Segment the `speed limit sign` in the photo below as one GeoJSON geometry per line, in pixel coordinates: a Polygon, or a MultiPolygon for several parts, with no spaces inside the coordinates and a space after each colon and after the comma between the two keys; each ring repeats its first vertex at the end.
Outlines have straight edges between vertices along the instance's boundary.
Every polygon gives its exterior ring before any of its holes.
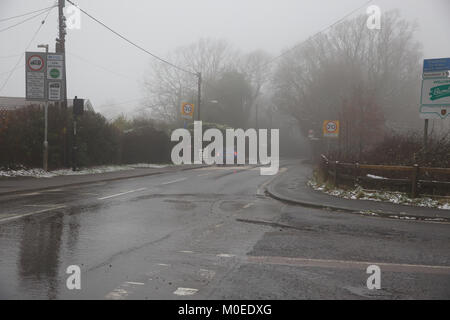
{"type": "Polygon", "coordinates": [[[326,137],[338,137],[339,135],[339,121],[337,120],[325,120],[323,123],[323,136],[326,137]]]}
{"type": "Polygon", "coordinates": [[[190,103],[185,103],[185,102],[181,104],[181,114],[182,118],[187,119],[191,119],[193,118],[194,108],[194,104],[190,103]]]}

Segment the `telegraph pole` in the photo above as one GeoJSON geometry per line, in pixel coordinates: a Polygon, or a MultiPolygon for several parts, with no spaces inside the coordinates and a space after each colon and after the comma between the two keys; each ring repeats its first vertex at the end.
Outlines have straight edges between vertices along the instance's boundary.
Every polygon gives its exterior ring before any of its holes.
{"type": "Polygon", "coordinates": [[[201,107],[201,88],[202,76],[201,72],[199,72],[197,73],[198,81],[198,94],[197,101],[198,115],[198,119],[196,120],[200,121],[201,119],[200,115],[201,107]]]}
{"type": "Polygon", "coordinates": [[[67,89],[66,64],[65,47],[66,25],[65,21],[66,21],[64,14],[65,0],[58,0],[58,22],[59,34],[56,40],[56,44],[55,49],[56,53],[61,53],[63,56],[63,100],[60,105],[64,111],[64,117],[65,117],[63,133],[63,158],[64,166],[68,168],[68,153],[67,132],[68,124],[67,101],[67,89]]]}

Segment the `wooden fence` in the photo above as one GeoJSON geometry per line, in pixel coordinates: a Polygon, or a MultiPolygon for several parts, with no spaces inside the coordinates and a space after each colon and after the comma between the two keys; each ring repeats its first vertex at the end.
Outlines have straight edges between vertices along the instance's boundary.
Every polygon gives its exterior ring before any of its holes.
{"type": "Polygon", "coordinates": [[[404,190],[405,187],[410,190],[411,197],[417,197],[420,193],[421,189],[427,188],[444,195],[448,195],[450,188],[450,168],[444,168],[422,167],[416,164],[412,166],[382,165],[342,163],[338,161],[331,161],[321,154],[321,160],[320,169],[323,175],[324,181],[330,181],[336,188],[341,184],[346,184],[350,181],[354,184],[365,182],[369,182],[386,185],[392,188],[401,186],[404,190]],[[362,175],[362,172],[373,172],[384,173],[382,177],[366,175],[362,175]],[[430,177],[445,177],[445,180],[438,179],[424,180],[423,177],[430,177]],[[387,175],[394,175],[397,177],[384,177],[387,175]]]}

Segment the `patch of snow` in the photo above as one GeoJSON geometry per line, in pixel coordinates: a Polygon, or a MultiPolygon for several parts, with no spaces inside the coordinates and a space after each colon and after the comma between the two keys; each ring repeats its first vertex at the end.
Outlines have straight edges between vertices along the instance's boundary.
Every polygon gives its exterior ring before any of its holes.
{"type": "MultiPolygon", "coordinates": [[[[355,199],[377,201],[383,201],[392,203],[423,207],[436,208],[446,210],[450,210],[450,200],[436,200],[428,197],[414,198],[410,198],[408,194],[400,192],[390,191],[383,191],[365,190],[359,186],[351,190],[346,190],[338,188],[330,190],[324,185],[320,185],[315,181],[309,181],[308,184],[311,188],[335,196],[348,199],[357,200],[355,199]]],[[[409,217],[403,217],[406,219],[409,217]]]]}
{"type": "Polygon", "coordinates": [[[38,168],[25,169],[13,170],[0,170],[0,177],[26,177],[45,178],[49,178],[57,176],[76,175],[94,174],[127,170],[132,170],[140,168],[163,168],[169,166],[169,165],[138,163],[139,164],[119,165],[97,166],[94,167],[84,168],[75,171],[70,170],[72,169],[61,169],[47,172],[42,169],[38,168]]]}

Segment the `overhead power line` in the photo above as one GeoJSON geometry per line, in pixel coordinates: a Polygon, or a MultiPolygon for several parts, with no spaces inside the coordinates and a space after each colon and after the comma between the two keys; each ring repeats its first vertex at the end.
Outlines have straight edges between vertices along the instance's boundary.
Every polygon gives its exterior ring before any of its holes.
{"type": "Polygon", "coordinates": [[[71,52],[66,52],[70,55],[80,60],[81,61],[83,61],[88,64],[103,70],[107,72],[123,78],[126,79],[134,81],[136,81],[136,79],[132,79],[132,78],[125,75],[109,69],[101,65],[95,63],[83,57],[78,55],[71,52]]]}
{"type": "Polygon", "coordinates": [[[8,21],[13,19],[29,15],[35,13],[43,11],[45,11],[52,8],[56,6],[57,5],[52,5],[54,6],[44,8],[37,10],[29,12],[19,15],[6,18],[4,18],[0,19],[0,22],[8,21]]]}
{"type": "MultiPolygon", "coordinates": [[[[23,20],[19,22],[5,28],[1,29],[0,28],[0,32],[3,32],[13,28],[22,24],[37,17],[46,13],[48,11],[44,11],[23,20]]],[[[50,11],[52,7],[51,8],[47,10],[50,11]]]]}
{"type": "Polygon", "coordinates": [[[197,76],[198,74],[195,72],[186,69],[176,65],[156,55],[130,40],[118,32],[114,30],[84,10],[79,7],[71,1],[69,0],[66,1],[75,6],[82,12],[94,21],[98,23],[125,41],[142,51],[148,54],[154,58],[181,71],[197,76]]]}
{"type": "Polygon", "coordinates": [[[339,24],[349,17],[362,8],[366,6],[374,0],[369,0],[365,2],[365,3],[358,7],[354,9],[338,20],[317,32],[305,40],[301,42],[271,59],[260,66],[260,68],[266,66],[270,64],[281,57],[305,44],[308,41],[314,38],[320,34],[327,31],[335,26],[339,24]]]}
{"type": "Polygon", "coordinates": [[[35,39],[42,27],[45,23],[53,7],[51,7],[48,11],[46,15],[33,35],[30,41],[21,55],[13,69],[12,68],[8,76],[3,84],[0,88],[0,93],[5,88],[15,70],[17,70],[17,69],[25,54],[25,52],[30,46],[35,39]]]}

